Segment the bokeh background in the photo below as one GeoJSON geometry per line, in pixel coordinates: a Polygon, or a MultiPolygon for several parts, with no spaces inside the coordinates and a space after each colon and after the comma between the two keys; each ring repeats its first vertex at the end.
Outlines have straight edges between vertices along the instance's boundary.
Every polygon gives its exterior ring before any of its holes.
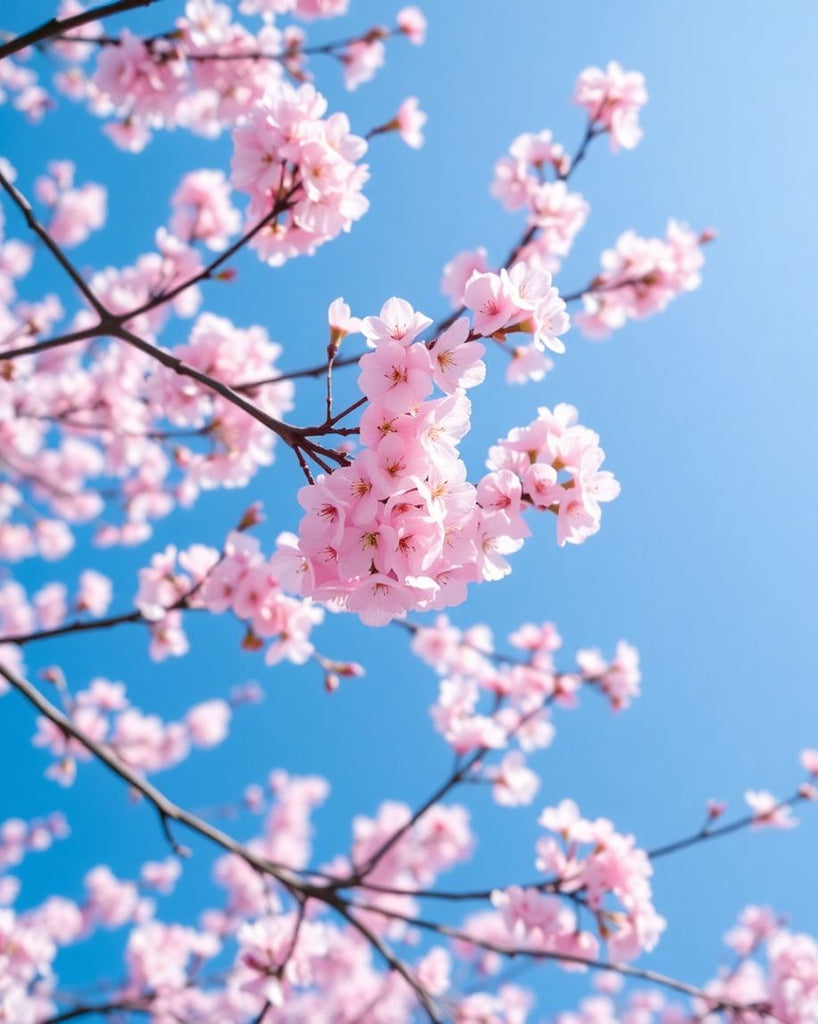
{"type": "MultiPolygon", "coordinates": [[[[556,3],[539,0],[428,0],[429,39],[421,50],[397,39],[377,80],[347,95],[333,62],[313,65],[333,109],[347,108],[357,131],[388,119],[406,94],[416,94],[429,115],[426,146],[414,153],[393,136],[375,140],[371,152],[370,212],[349,235],[276,271],[244,253],[235,284],[208,287],[205,305],[244,326],[262,323],[285,348],[282,365],[293,370],[324,357],[326,304],[340,294],[363,316],[397,293],[433,317],[447,310],[438,286],[442,265],[458,250],[484,244],[499,262],[522,227],[487,194],[493,165],[517,133],[549,127],[573,151],[582,134],[584,116],[568,102],[579,70],[614,59],[645,74],[651,99],[642,116],[646,138],[635,152],[613,155],[601,139],[571,183],[592,203],[592,215],[558,281],[571,292],[596,272],[600,252],[629,227],[645,235],[663,234],[669,215],[720,234],[708,249],[702,289],[600,344],[573,334],[546,381],[517,390],[504,386],[502,353],[490,353],[490,383],[474,393],[474,429],[463,449],[476,474],[492,440],[561,400],[577,404],[582,422],[597,430],[624,491],[605,511],[602,532],[580,548],[557,549],[551,521],[540,520],[506,580],[477,588],[452,617],[459,626],[487,620],[501,639],[522,621],[555,620],[565,637],[564,662],[577,647],[599,644],[608,654],[623,636],[642,651],[644,696],[621,716],[591,699],[577,712],[557,714],[557,740],[532,760],[543,785],[533,808],[500,809],[473,786],[466,795],[481,839],[474,862],[447,879],[455,888],[529,877],[539,809],[570,794],[587,815],[605,815],[648,847],[696,829],[708,797],[723,797],[740,814],[746,787],[790,793],[800,777],[797,752],[818,743],[816,481],[818,403],[816,122],[818,5],[790,0],[773,11],[762,0],[556,3]]],[[[190,617],[191,655],[156,666],[148,660],[146,634],[139,626],[30,648],[29,673],[59,663],[76,689],[97,675],[124,680],[136,705],[169,718],[250,678],[264,684],[265,704],[235,716],[231,739],[157,779],[179,802],[193,807],[233,801],[275,767],[330,778],[333,795],[317,816],[316,864],[348,848],[351,819],[389,798],[419,803],[449,768],[450,754],[428,720],[437,680],[410,655],[403,632],[367,630],[349,617],[330,617],[318,634],[321,649],[362,660],[369,673],[327,696],[316,667],[267,669],[259,656],[239,652],[240,629],[233,620],[190,617]]],[[[654,954],[640,963],[696,982],[707,980],[720,960],[722,934],[747,902],[771,904],[804,930],[818,931],[817,812],[807,807],[794,833],[742,833],[671,857],[656,865],[655,898],[670,927],[654,954]]],[[[151,249],[154,228],[167,220],[169,195],[185,170],[227,166],[232,146],[161,132],[142,158],[118,152],[100,132],[100,122],[64,99],[38,128],[0,108],[0,151],[17,167],[24,190],[52,157],[76,160],[79,179],[110,186],[110,222],[75,255],[84,268],[120,265],[151,249]]],[[[0,721],[0,818],[67,811],[72,838],[24,865],[23,907],[54,891],[79,898],[83,873],[94,864],[109,863],[120,877],[135,877],[142,860],[168,852],[149,808],[133,809],[121,784],[95,766],[81,766],[74,789],[63,791],[42,776],[49,759],[30,745],[34,715],[17,696],[7,696],[0,721]]],[[[283,449],[276,464],[243,492],[211,495],[158,525],[153,539],[137,550],[98,551],[82,531],[76,552],[59,565],[22,564],[11,570],[30,588],[93,566],[115,578],[115,611],[131,606],[138,568],[167,543],[219,543],[251,499],[266,502],[265,542],[297,523],[298,468],[283,449]]],[[[122,934],[106,933],[61,955],[65,983],[121,977],[122,934]]],[[[209,882],[210,850],[196,840],[178,892],[160,908],[161,918],[191,920],[205,899],[219,899],[209,882]]],[[[400,3],[353,0],[348,20],[315,24],[311,40],[331,40],[391,19],[400,3]]],[[[568,1006],[587,981],[541,967],[530,973],[544,1016],[568,1006]]],[[[52,3],[0,0],[0,26],[19,31],[54,13],[52,3]]],[[[148,13],[120,18],[116,26],[167,27],[182,5],[167,0],[148,13]]],[[[320,383],[299,383],[296,422],[310,420],[322,399],[320,383]]],[[[67,295],[58,271],[41,255],[32,284],[67,295]]],[[[257,825],[249,816],[229,825],[247,839],[257,825]]],[[[18,215],[7,208],[8,234],[24,237],[18,215]]],[[[163,341],[183,341],[186,323],[175,321],[163,341]]]]}

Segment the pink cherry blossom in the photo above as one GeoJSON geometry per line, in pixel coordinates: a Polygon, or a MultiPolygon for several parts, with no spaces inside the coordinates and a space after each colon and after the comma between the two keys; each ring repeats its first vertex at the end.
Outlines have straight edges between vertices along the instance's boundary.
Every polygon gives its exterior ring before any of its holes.
{"type": "Polygon", "coordinates": [[[596,67],[591,67],[582,72],[577,81],[574,94],[574,102],[587,109],[590,123],[611,134],[611,148],[615,151],[620,148],[633,149],[643,136],[638,121],[639,110],[646,104],[648,98],[643,75],[638,72],[625,72],[619,63],[612,60],[604,71],[596,67]]]}
{"type": "Polygon", "coordinates": [[[426,18],[420,9],[412,4],[399,10],[396,19],[398,29],[408,37],[410,41],[416,45],[422,45],[425,41],[427,26],[426,18]]]}
{"type": "Polygon", "coordinates": [[[744,797],[753,814],[754,822],[758,827],[766,827],[788,829],[796,826],[798,822],[793,816],[791,809],[786,803],[782,803],[768,791],[764,790],[760,791],[746,790],[744,797]]]}
{"type": "Polygon", "coordinates": [[[397,128],[404,142],[413,149],[421,148],[425,139],[422,130],[428,119],[426,113],[419,108],[417,97],[411,96],[406,98],[399,108],[396,116],[397,128]]]}

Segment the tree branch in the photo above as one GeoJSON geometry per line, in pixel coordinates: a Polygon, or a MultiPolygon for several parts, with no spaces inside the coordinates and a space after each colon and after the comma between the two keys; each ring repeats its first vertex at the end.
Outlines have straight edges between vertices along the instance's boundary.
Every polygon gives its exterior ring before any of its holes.
{"type": "Polygon", "coordinates": [[[258,872],[272,876],[291,892],[304,891],[304,883],[287,867],[277,864],[257,855],[229,835],[171,801],[164,793],[129,767],[109,748],[86,735],[30,682],[12,671],[0,661],[0,675],[65,735],[77,741],[112,772],[138,792],[154,807],[164,828],[170,821],[177,822],[228,852],[238,856],[258,872]]]}
{"type": "Polygon", "coordinates": [[[440,923],[418,918],[389,909],[349,902],[348,907],[377,914],[425,930],[487,950],[509,958],[521,957],[575,964],[589,969],[616,973],[663,987],[706,1002],[713,1011],[724,1009],[736,1013],[753,1011],[764,1015],[772,1016],[766,1004],[741,1004],[712,995],[697,987],[652,970],[636,968],[626,964],[610,962],[571,954],[515,947],[478,938],[467,933],[440,923]]]}
{"type": "Polygon", "coordinates": [[[56,259],[87,301],[103,321],[108,316],[108,312],[90,288],[79,272],[50,235],[47,230],[37,219],[30,203],[16,188],[0,169],[0,185],[10,197],[24,217],[29,228],[37,234],[56,259]]]}
{"type": "Polygon", "coordinates": [[[118,1012],[138,1013],[148,1015],[153,1013],[149,1006],[144,1006],[129,1002],[110,1001],[98,1004],[83,1004],[61,1012],[44,1020],[41,1024],[61,1024],[87,1016],[95,1015],[104,1016],[118,1012]]]}
{"type": "MultiPolygon", "coordinates": [[[[581,161],[585,158],[591,141],[601,132],[593,128],[593,121],[589,121],[583,138],[577,151],[571,160],[568,170],[564,173],[558,175],[558,181],[568,181],[581,161]]],[[[502,265],[502,269],[507,269],[516,261],[521,251],[535,238],[539,227],[535,224],[531,224],[512,248],[502,265]]],[[[466,307],[461,305],[458,309],[434,325],[433,332],[437,334],[451,326],[465,311],[466,307]]],[[[561,296],[565,302],[573,301],[583,293],[569,297],[561,296]]]]}
{"type": "Polygon", "coordinates": [[[404,979],[414,992],[432,1024],[443,1024],[431,997],[425,988],[406,965],[378,935],[369,928],[356,916],[350,913],[345,902],[340,902],[334,909],[373,946],[392,970],[399,974],[404,979]]]}
{"type": "MultiPolygon", "coordinates": [[[[747,815],[739,819],[715,828],[705,828],[688,836],[645,852],[652,861],[709,840],[714,839],[763,823],[764,819],[754,815],[747,815]]],[[[485,889],[466,891],[450,891],[422,889],[401,889],[378,885],[360,880],[354,884],[370,891],[391,895],[405,896],[454,902],[483,901],[489,900],[494,892],[503,890],[509,883],[485,889]]],[[[562,879],[554,878],[533,881],[519,886],[525,889],[559,893],[562,885],[573,880],[570,876],[562,879]]],[[[789,806],[793,806],[808,799],[799,789],[796,793],[782,800],[771,809],[770,814],[789,806]]]]}
{"type": "Polygon", "coordinates": [[[126,623],[149,623],[139,611],[135,611],[105,618],[85,621],[76,621],[51,629],[45,629],[25,634],[6,636],[0,635],[0,643],[22,646],[45,639],[54,638],[70,634],[107,629],[126,623]]]}
{"type": "Polygon", "coordinates": [[[25,48],[45,41],[52,37],[89,23],[137,8],[150,6],[160,0],[115,0],[62,19],[52,18],[34,29],[15,38],[0,46],[0,61],[25,48]]]}

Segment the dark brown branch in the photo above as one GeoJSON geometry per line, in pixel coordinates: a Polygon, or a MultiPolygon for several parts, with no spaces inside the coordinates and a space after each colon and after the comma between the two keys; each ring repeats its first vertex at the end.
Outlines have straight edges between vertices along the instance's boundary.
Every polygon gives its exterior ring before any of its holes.
{"type": "Polygon", "coordinates": [[[522,948],[484,940],[443,924],[414,917],[394,910],[356,903],[347,903],[348,907],[381,915],[394,920],[402,921],[416,927],[493,952],[509,958],[525,957],[537,960],[548,960],[579,965],[594,970],[613,972],[673,990],[693,998],[705,1001],[713,1011],[724,1009],[737,1013],[752,1011],[770,1015],[766,1004],[741,1004],[708,994],[704,990],[651,970],[635,968],[627,964],[615,963],[563,953],[522,948]]]}
{"type": "MultiPolygon", "coordinates": [[[[343,58],[344,51],[354,44],[367,41],[384,40],[400,33],[399,29],[373,28],[359,35],[325,43],[302,47],[293,46],[277,53],[270,53],[258,50],[239,52],[184,53],[185,60],[200,63],[214,62],[273,61],[286,65],[301,57],[324,55],[343,58]]],[[[179,36],[175,29],[142,39],[143,43],[155,58],[163,58],[168,54],[165,49],[156,49],[156,43],[172,43],[179,36]]],[[[121,46],[121,40],[115,36],[103,36],[84,37],[70,36],[64,39],[58,35],[59,40],[103,47],[121,46]]]]}
{"type": "Polygon", "coordinates": [[[96,1015],[103,1016],[119,1012],[137,1013],[149,1015],[153,1012],[149,1006],[144,1006],[131,1002],[124,1001],[120,1002],[112,1001],[98,1004],[83,1004],[61,1012],[44,1020],[41,1024],[62,1024],[66,1022],[76,1020],[82,1017],[96,1015]]]}
{"type": "Polygon", "coordinates": [[[132,612],[106,618],[71,622],[55,628],[36,631],[30,633],[7,636],[0,635],[0,643],[8,643],[22,646],[42,640],[54,638],[69,634],[108,629],[126,623],[144,623],[148,622],[138,610],[132,612]]]}
{"type": "Polygon", "coordinates": [[[465,763],[455,768],[449,776],[413,813],[408,821],[394,832],[374,851],[363,865],[355,868],[351,877],[344,880],[344,887],[358,885],[377,865],[380,861],[411,829],[428,811],[461,782],[466,778],[473,767],[486,753],[488,748],[481,747],[477,749],[465,763]]]}
{"type": "MultiPolygon", "coordinates": [[[[646,855],[653,860],[678,852],[703,842],[730,834],[764,822],[764,816],[747,815],[718,827],[706,827],[689,836],[646,851],[646,855]]],[[[354,884],[371,891],[392,895],[407,896],[453,902],[484,901],[489,900],[494,892],[507,887],[502,885],[484,889],[465,891],[450,891],[422,889],[401,889],[381,886],[360,880],[354,884]]],[[[565,879],[553,878],[534,881],[521,885],[521,888],[534,889],[543,892],[559,892],[562,884],[572,881],[570,877],[565,879]]],[[[773,807],[769,815],[786,807],[793,806],[808,799],[799,789],[796,793],[782,800],[773,807]]]]}
{"type": "Polygon", "coordinates": [[[224,382],[201,371],[168,352],[145,340],[123,326],[118,326],[111,332],[118,338],[157,361],[177,374],[188,377],[232,403],[272,431],[288,444],[292,446],[298,433],[297,429],[268,414],[224,382]]]}
{"type": "Polygon", "coordinates": [[[99,337],[100,325],[95,326],[57,336],[19,348],[0,351],[0,362],[12,360],[30,355],[37,355],[42,352],[78,341],[99,337]]]}
{"type": "Polygon", "coordinates": [[[388,944],[347,909],[348,904],[341,902],[334,909],[374,947],[391,969],[400,975],[404,979],[414,992],[418,1000],[432,1024],[443,1024],[442,1019],[438,1013],[431,996],[405,963],[392,951],[388,944]]]}
{"type": "Polygon", "coordinates": [[[0,169],[0,185],[10,197],[24,217],[29,228],[41,239],[93,309],[103,319],[108,315],[107,311],[69,259],[43,226],[37,219],[29,202],[16,188],[0,169]]]}
{"type": "Polygon", "coordinates": [[[282,196],[277,199],[270,211],[251,228],[210,262],[203,269],[177,285],[151,298],[138,307],[115,319],[120,324],[124,324],[133,318],[171,301],[183,292],[205,280],[212,278],[220,267],[231,258],[283,212],[290,208],[292,197],[301,186],[300,180],[296,180],[289,190],[282,196]]]}
{"type": "Polygon", "coordinates": [[[0,60],[5,58],[25,48],[45,41],[56,35],[62,34],[92,22],[137,8],[150,6],[159,0],[113,0],[113,1],[62,19],[52,18],[29,32],[20,35],[0,46],[0,60]]]}
{"type": "Polygon", "coordinates": [[[605,130],[599,126],[594,118],[590,118],[586,128],[585,133],[579,147],[566,171],[558,175],[558,180],[567,181],[575,171],[577,167],[585,158],[592,140],[599,134],[603,134],[605,130]]]}
{"type": "MultiPolygon", "coordinates": [[[[45,639],[50,639],[71,634],[107,629],[128,623],[142,623],[149,626],[154,625],[154,620],[147,619],[138,609],[131,612],[109,617],[89,620],[76,620],[58,627],[36,631],[31,633],[8,636],[0,636],[0,643],[11,643],[22,646],[45,639]]],[[[207,574],[184,593],[172,604],[165,609],[165,614],[179,610],[196,610],[188,603],[201,589],[207,578],[207,574]]],[[[210,571],[224,559],[223,551],[210,571]]]]}
{"type": "Polygon", "coordinates": [[[300,879],[287,868],[257,855],[229,835],[171,801],[165,794],[133,770],[109,748],[86,735],[30,682],[0,663],[0,675],[68,738],[74,739],[110,770],[143,796],[154,808],[163,823],[176,822],[195,832],[226,851],[239,857],[260,873],[272,876],[291,892],[303,891],[304,886],[300,879]]]}
{"type": "MultiPolygon", "coordinates": [[[[647,851],[648,857],[652,860],[671,854],[708,840],[718,838],[764,822],[764,817],[756,815],[747,815],[732,822],[713,828],[705,828],[690,836],[647,851]]],[[[770,813],[771,816],[776,811],[803,801],[807,798],[799,791],[788,798],[784,799],[777,803],[770,813]]]]}

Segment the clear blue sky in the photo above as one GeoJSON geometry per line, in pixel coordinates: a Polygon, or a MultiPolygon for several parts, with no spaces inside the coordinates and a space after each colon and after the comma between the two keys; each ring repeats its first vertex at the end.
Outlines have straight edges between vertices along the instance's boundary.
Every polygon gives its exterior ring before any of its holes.
{"type": "MultiPolygon", "coordinates": [[[[390,44],[387,66],[374,83],[347,96],[334,65],[319,66],[319,85],[360,131],[388,118],[405,94],[417,94],[429,115],[426,148],[415,154],[389,136],[372,145],[371,211],[346,238],[276,271],[245,255],[237,283],[207,293],[208,305],[243,326],[260,322],[285,346],[284,365],[294,369],[322,358],[326,304],[343,294],[358,314],[375,313],[388,295],[399,294],[432,316],[445,310],[437,288],[442,265],[455,251],[482,243],[500,260],[521,227],[487,195],[492,166],[518,132],[549,127],[573,149],[584,125],[568,101],[578,71],[613,59],[645,73],[650,94],[640,148],[615,157],[600,143],[574,179],[593,211],[559,282],[571,291],[596,271],[599,253],[629,226],[646,235],[663,233],[668,216],[718,229],[700,290],[602,344],[569,335],[567,353],[544,383],[513,391],[500,384],[501,361],[492,359],[493,381],[475,395],[475,427],[466,450],[476,472],[486,445],[544,405],[571,401],[599,434],[624,492],[605,512],[602,532],[580,548],[557,549],[551,523],[541,523],[505,581],[480,587],[453,616],[460,625],[488,619],[500,637],[524,620],[554,619],[565,635],[565,652],[626,637],[643,653],[644,697],[620,717],[589,700],[580,712],[559,715],[556,744],[533,760],[544,782],[535,808],[506,811],[469,792],[481,838],[477,857],[454,881],[467,885],[530,875],[538,807],[572,795],[589,815],[606,815],[649,846],[695,829],[708,796],[724,797],[738,813],[744,788],[793,789],[799,749],[818,744],[818,690],[815,679],[818,335],[814,283],[818,229],[815,126],[817,6],[794,0],[771,13],[769,4],[667,0],[663,3],[548,3],[538,0],[427,2],[430,30],[426,48],[390,44]]],[[[427,718],[437,681],[409,655],[397,630],[367,631],[349,618],[332,618],[321,633],[322,647],[362,659],[369,674],[327,698],[313,669],[265,668],[259,658],[239,652],[235,623],[191,621],[192,655],[157,667],[147,660],[145,633],[133,627],[90,640],[71,638],[29,650],[30,670],[59,662],[77,689],[96,674],[126,681],[135,703],[168,716],[251,677],[264,683],[268,699],[258,712],[237,716],[230,742],[159,778],[176,799],[190,805],[232,800],[275,766],[327,775],[335,789],[318,820],[317,860],[347,848],[351,815],[372,812],[385,797],[417,803],[441,778],[450,758],[427,718]]],[[[720,937],[746,902],[771,903],[802,929],[818,932],[817,813],[807,808],[797,832],[735,836],[661,862],[655,878],[656,901],[670,928],[647,964],[695,982],[711,976],[720,954],[720,937]]],[[[24,189],[52,156],[76,160],[79,178],[110,185],[110,223],[77,254],[83,266],[126,262],[150,248],[154,226],[166,221],[168,194],[187,168],[227,166],[230,143],[207,144],[178,133],[159,136],[142,159],[117,152],[101,134],[99,122],[64,100],[38,129],[0,109],[0,151],[17,166],[24,189]]],[[[28,745],[34,718],[22,701],[7,697],[0,727],[0,818],[66,809],[74,835],[50,854],[32,857],[23,873],[23,906],[55,888],[78,897],[83,871],[100,861],[131,877],[143,856],[165,856],[163,840],[149,811],[132,809],[120,784],[88,766],[67,794],[41,777],[47,759],[28,745]]],[[[116,578],[119,609],[133,599],[136,567],[169,541],[219,543],[240,508],[260,497],[268,508],[267,539],[297,523],[296,471],[285,453],[242,494],[207,495],[194,511],[172,516],[144,548],[117,554],[82,548],[61,565],[14,569],[29,586],[92,565],[116,578]]],[[[121,936],[115,933],[70,951],[63,960],[70,981],[120,975],[121,936]]],[[[196,842],[196,855],[162,917],[191,915],[199,904],[211,854],[196,842]]],[[[314,40],[335,38],[390,16],[401,4],[354,0],[349,20],[314,26],[314,40]]],[[[52,13],[51,3],[0,3],[0,27],[19,30],[52,13]]],[[[580,984],[549,970],[544,1013],[562,1008],[580,984]]],[[[297,416],[306,422],[321,400],[317,384],[299,387],[297,416]]],[[[168,0],[133,25],[166,26],[182,6],[168,0]]],[[[65,288],[56,272],[40,258],[41,289],[65,288]]],[[[9,232],[22,235],[16,215],[7,210],[9,232]]],[[[181,322],[163,340],[183,340],[181,322]]]]}

